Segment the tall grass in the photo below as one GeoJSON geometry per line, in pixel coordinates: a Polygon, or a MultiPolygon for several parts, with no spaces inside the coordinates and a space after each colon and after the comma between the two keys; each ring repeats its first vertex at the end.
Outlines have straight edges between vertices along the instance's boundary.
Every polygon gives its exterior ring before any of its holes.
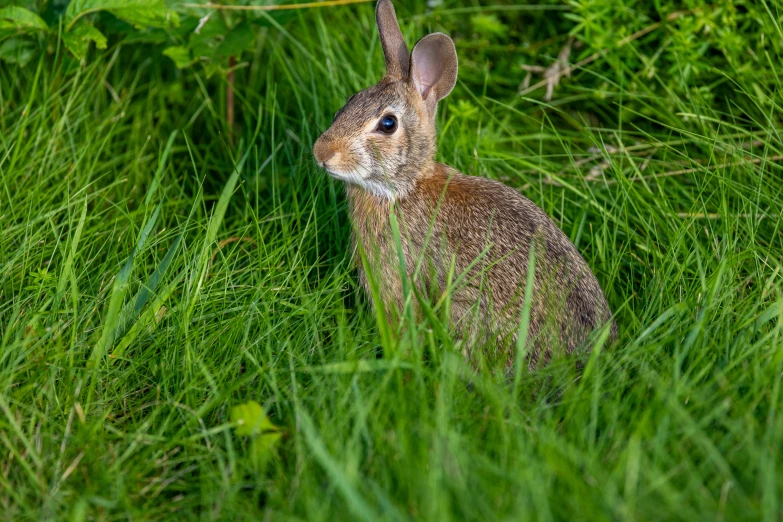
{"type": "MultiPolygon", "coordinates": [[[[468,174],[497,178],[523,192],[557,221],[593,267],[619,319],[621,343],[595,348],[579,375],[567,358],[518,379],[518,388],[486,369],[475,373],[434,322],[418,323],[419,336],[389,340],[358,288],[350,262],[348,222],[341,187],[313,166],[310,147],[348,95],[376,81],[383,68],[370,6],[302,11],[294,24],[269,29],[251,60],[236,75],[239,130],[234,148],[228,144],[222,82],[195,70],[182,74],[144,48],[118,46],[78,67],[56,54],[22,69],[0,68],[0,509],[5,519],[85,519],[529,520],[777,520],[783,517],[781,382],[783,375],[781,260],[783,192],[779,56],[770,56],[766,85],[722,69],[732,94],[720,104],[693,89],[684,96],[608,55],[564,82],[551,104],[503,90],[513,72],[496,71],[464,79],[440,111],[440,158],[468,174]],[[229,408],[250,400],[260,401],[284,434],[267,470],[253,466],[248,441],[234,432],[229,408]]],[[[409,38],[441,27],[437,21],[399,7],[409,38]]],[[[780,20],[772,4],[766,24],[780,20]]]]}

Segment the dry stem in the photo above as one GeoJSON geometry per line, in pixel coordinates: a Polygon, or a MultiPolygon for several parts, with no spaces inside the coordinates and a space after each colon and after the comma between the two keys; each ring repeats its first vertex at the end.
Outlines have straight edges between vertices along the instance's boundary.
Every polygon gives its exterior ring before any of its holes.
{"type": "Polygon", "coordinates": [[[225,5],[213,3],[198,4],[194,3],[188,3],[182,4],[183,7],[192,8],[214,9],[223,10],[246,11],[263,11],[290,10],[323,7],[327,7],[345,5],[370,2],[376,0],[327,0],[322,2],[311,2],[295,4],[259,6],[229,5],[225,5]]]}

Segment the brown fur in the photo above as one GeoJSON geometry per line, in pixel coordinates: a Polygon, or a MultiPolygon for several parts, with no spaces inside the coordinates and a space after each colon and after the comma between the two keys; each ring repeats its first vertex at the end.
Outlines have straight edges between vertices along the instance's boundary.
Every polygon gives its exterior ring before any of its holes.
{"type": "MultiPolygon", "coordinates": [[[[399,220],[406,276],[420,294],[437,300],[446,289],[450,268],[461,283],[452,289],[450,323],[464,343],[466,356],[473,345],[495,339],[510,365],[513,358],[512,348],[521,315],[531,249],[535,248],[535,266],[529,334],[533,347],[529,363],[534,367],[543,356],[544,363],[558,346],[570,353],[582,345],[592,330],[611,321],[612,337],[616,336],[616,325],[597,280],[571,242],[541,209],[511,188],[489,179],[466,176],[434,160],[436,144],[435,115],[438,101],[448,95],[456,82],[457,58],[452,41],[442,34],[428,35],[415,46],[408,63],[404,63],[398,42],[403,42],[390,0],[378,1],[378,21],[387,64],[387,75],[376,85],[352,97],[314,147],[315,160],[337,178],[345,180],[356,246],[362,246],[392,322],[404,303],[399,258],[389,219],[393,211],[399,220]],[[400,123],[395,133],[382,133],[378,122],[391,115],[400,123]]],[[[370,285],[360,263],[360,281],[370,295],[370,285]]]]}

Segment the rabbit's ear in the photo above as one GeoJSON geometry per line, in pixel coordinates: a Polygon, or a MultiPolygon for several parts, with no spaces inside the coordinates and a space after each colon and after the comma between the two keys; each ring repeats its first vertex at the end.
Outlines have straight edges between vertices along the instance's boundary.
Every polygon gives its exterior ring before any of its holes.
{"type": "Polygon", "coordinates": [[[391,0],[378,0],[376,8],[376,19],[386,63],[387,75],[399,78],[407,78],[409,70],[409,52],[398,23],[395,11],[393,6],[391,0]]]}
{"type": "Polygon", "coordinates": [[[437,103],[448,95],[456,84],[458,68],[458,61],[455,46],[451,38],[442,33],[433,33],[422,38],[415,46],[411,54],[410,67],[410,80],[424,99],[430,113],[434,114],[437,107],[437,103]]]}

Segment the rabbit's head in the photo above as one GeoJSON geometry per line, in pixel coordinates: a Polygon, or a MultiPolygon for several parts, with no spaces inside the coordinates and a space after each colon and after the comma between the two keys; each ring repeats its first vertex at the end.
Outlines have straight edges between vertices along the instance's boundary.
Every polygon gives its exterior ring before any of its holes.
{"type": "Polygon", "coordinates": [[[317,163],[328,171],[335,178],[358,185],[377,196],[393,200],[407,194],[418,178],[432,168],[436,145],[435,117],[438,102],[448,95],[456,83],[458,65],[456,51],[452,40],[443,33],[430,34],[421,39],[410,54],[397,21],[391,0],[379,0],[376,9],[376,19],[386,63],[386,73],[379,83],[352,96],[336,115],[331,126],[315,143],[314,154],[317,163]]]}

